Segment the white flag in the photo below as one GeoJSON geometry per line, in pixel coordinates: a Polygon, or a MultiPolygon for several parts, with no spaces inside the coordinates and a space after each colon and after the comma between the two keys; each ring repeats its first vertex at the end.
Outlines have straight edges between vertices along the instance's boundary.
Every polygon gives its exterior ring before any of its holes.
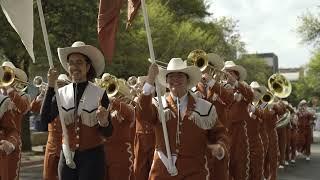
{"type": "Polygon", "coordinates": [[[0,3],[3,11],[8,21],[18,34],[20,37],[26,49],[34,62],[35,62],[35,59],[33,49],[34,24],[33,21],[33,0],[0,0],[0,3]]]}

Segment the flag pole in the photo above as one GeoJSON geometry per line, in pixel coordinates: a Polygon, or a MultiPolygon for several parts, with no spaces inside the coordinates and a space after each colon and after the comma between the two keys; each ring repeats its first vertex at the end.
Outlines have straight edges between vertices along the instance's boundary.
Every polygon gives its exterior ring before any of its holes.
{"type": "MultiPolygon", "coordinates": [[[[169,164],[168,165],[167,169],[171,176],[174,176],[178,174],[178,173],[172,158],[167,129],[166,122],[164,118],[164,116],[163,105],[161,96],[160,85],[157,78],[155,82],[156,89],[158,101],[159,103],[159,110],[158,110],[162,126],[166,149],[167,156],[169,164]]],[[[150,28],[147,10],[145,2],[145,0],[141,0],[141,6],[142,8],[145,25],[148,43],[149,48],[150,56],[152,63],[155,63],[155,57],[150,28]]]]}
{"type": "MultiPolygon", "coordinates": [[[[64,140],[64,145],[65,150],[63,152],[66,160],[66,164],[71,168],[76,169],[75,164],[73,160],[72,154],[70,149],[68,135],[67,130],[63,116],[61,116],[61,107],[60,98],[58,93],[58,89],[56,85],[54,89],[57,103],[59,115],[60,120],[62,128],[64,140]]],[[[42,7],[41,0],[37,0],[37,5],[39,13],[40,21],[44,39],[47,55],[50,68],[54,68],[50,46],[45,21],[42,7]]]]}

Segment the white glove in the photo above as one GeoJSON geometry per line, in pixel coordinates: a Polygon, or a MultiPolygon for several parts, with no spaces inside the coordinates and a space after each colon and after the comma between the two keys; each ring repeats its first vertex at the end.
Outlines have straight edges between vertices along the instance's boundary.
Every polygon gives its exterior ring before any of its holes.
{"type": "Polygon", "coordinates": [[[6,140],[1,140],[0,143],[0,150],[4,151],[7,155],[11,154],[15,149],[15,146],[10,142],[6,140]]]}

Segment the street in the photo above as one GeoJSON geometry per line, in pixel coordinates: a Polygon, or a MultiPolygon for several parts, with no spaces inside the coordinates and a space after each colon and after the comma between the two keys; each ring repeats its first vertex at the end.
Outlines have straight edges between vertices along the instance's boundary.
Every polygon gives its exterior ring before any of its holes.
{"type": "MultiPolygon", "coordinates": [[[[291,165],[282,170],[279,170],[279,180],[319,180],[320,174],[320,144],[313,144],[312,147],[312,155],[311,160],[310,162],[306,162],[304,158],[300,156],[300,157],[297,158],[297,161],[295,165],[291,165]]],[[[42,176],[42,171],[43,167],[43,164],[33,165],[21,168],[21,175],[20,179],[23,180],[40,180],[42,176]]]]}

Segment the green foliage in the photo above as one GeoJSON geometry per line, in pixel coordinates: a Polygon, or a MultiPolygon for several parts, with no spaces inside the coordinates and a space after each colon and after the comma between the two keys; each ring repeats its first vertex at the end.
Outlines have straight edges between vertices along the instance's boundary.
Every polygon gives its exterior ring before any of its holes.
{"type": "MultiPolygon", "coordinates": [[[[244,44],[241,42],[239,34],[236,30],[236,22],[226,18],[221,20],[214,19],[209,22],[203,19],[210,14],[208,12],[208,4],[203,0],[196,0],[192,1],[186,0],[154,0],[147,2],[151,29],[155,54],[157,59],[167,62],[173,57],[181,57],[185,59],[190,51],[197,49],[203,49],[208,52],[215,52],[223,57],[227,60],[234,60],[238,51],[244,48],[244,44]]],[[[57,48],[69,46],[75,41],[80,40],[92,45],[99,47],[96,29],[98,6],[99,1],[89,0],[83,0],[73,1],[63,0],[57,1],[49,0],[42,2],[54,64],[59,69],[61,73],[65,73],[61,67],[57,55],[57,48]]],[[[142,75],[146,73],[150,63],[146,60],[150,57],[148,47],[143,18],[140,10],[130,30],[126,32],[125,28],[127,12],[126,8],[122,8],[116,40],[116,50],[112,64],[108,65],[105,70],[117,76],[126,78],[132,75],[142,75]]],[[[34,4],[34,48],[36,59],[36,64],[29,63],[31,60],[17,34],[9,24],[2,13],[0,16],[0,23],[4,25],[0,27],[0,32],[2,32],[2,37],[0,40],[0,54],[14,62],[15,65],[22,68],[28,72],[30,79],[37,75],[45,76],[49,67],[41,28],[36,4],[34,4]]]]}
{"type": "Polygon", "coordinates": [[[309,44],[314,44],[312,45],[319,46],[320,44],[320,14],[313,14],[310,12],[306,12],[306,13],[299,17],[298,18],[300,22],[300,24],[297,28],[297,31],[300,36],[301,36],[302,42],[309,44]]]}
{"type": "Polygon", "coordinates": [[[260,85],[264,85],[268,88],[267,83],[268,79],[272,74],[272,69],[261,59],[255,56],[243,56],[243,57],[236,61],[235,63],[243,66],[247,71],[247,82],[250,83],[253,81],[257,81],[260,85]]]}

